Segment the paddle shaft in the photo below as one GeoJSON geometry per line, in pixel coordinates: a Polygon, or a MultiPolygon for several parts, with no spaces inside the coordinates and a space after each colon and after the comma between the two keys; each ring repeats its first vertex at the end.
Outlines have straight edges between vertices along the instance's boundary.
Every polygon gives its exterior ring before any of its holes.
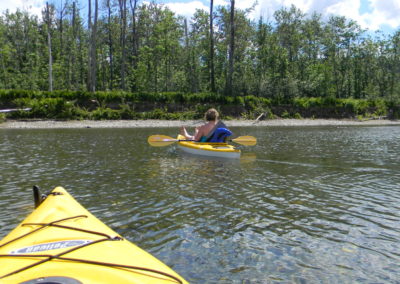
{"type": "MultiPolygon", "coordinates": [[[[148,143],[152,145],[153,146],[165,146],[175,142],[192,142],[195,140],[187,139],[177,139],[164,135],[153,135],[148,138],[148,143]]],[[[256,144],[257,140],[255,137],[251,136],[240,136],[236,138],[227,141],[230,141],[244,145],[251,146],[257,145],[256,144]]],[[[198,142],[201,143],[214,143],[212,142],[198,142]]],[[[214,142],[217,143],[222,143],[220,142],[214,142]]]]}

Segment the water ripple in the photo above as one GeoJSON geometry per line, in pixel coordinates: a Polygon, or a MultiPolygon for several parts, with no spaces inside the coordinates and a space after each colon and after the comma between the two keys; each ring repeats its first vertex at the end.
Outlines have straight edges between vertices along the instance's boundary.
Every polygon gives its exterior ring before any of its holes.
{"type": "Polygon", "coordinates": [[[45,191],[62,184],[88,209],[116,231],[164,261],[193,283],[396,283],[399,272],[400,251],[399,174],[400,130],[396,127],[383,127],[261,128],[236,128],[234,133],[244,133],[258,137],[259,143],[254,147],[241,149],[251,158],[237,161],[203,158],[181,154],[173,145],[167,148],[150,148],[143,137],[159,132],[174,136],[174,129],[66,130],[25,130],[1,131],[0,147],[1,163],[0,205],[3,211],[0,216],[1,236],[5,235],[33,209],[30,190],[32,184],[39,184],[45,191]]]}

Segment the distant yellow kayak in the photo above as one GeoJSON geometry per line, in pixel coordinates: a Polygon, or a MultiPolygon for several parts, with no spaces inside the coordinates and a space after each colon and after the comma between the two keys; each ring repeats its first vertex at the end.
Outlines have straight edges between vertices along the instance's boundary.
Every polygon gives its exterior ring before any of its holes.
{"type": "Polygon", "coordinates": [[[185,140],[185,137],[181,135],[178,135],[177,140],[179,140],[178,144],[178,148],[185,152],[192,154],[208,156],[216,157],[229,158],[240,158],[241,151],[232,145],[230,145],[227,143],[215,143],[205,142],[183,141],[180,140],[185,140]]]}
{"type": "Polygon", "coordinates": [[[66,283],[70,284],[91,283],[188,283],[170,268],[154,257],[119,235],[99,220],[83,207],[62,187],[56,187],[28,217],[0,242],[0,283],[22,283],[26,284],[41,283],[66,283]]]}

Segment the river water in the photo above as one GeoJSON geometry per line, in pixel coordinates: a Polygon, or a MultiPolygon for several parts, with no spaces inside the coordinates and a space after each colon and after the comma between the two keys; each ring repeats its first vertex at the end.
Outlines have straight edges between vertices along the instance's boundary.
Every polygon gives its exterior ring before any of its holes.
{"type": "Polygon", "coordinates": [[[1,181],[0,186],[0,237],[4,236],[34,209],[30,188],[36,184],[46,192],[59,185],[63,186],[85,207],[116,231],[163,261],[192,283],[399,283],[400,267],[400,127],[332,127],[266,127],[232,128],[236,135],[253,135],[259,139],[255,147],[240,146],[243,155],[240,160],[213,159],[191,156],[180,152],[175,145],[156,148],[147,145],[147,137],[153,133],[175,136],[176,128],[96,129],[0,130],[1,181]]]}

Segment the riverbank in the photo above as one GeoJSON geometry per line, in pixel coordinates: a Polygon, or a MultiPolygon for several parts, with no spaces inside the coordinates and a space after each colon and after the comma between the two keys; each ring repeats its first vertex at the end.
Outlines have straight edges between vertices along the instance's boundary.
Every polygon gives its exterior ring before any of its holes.
{"type": "MultiPolygon", "coordinates": [[[[190,120],[183,121],[179,120],[101,120],[97,121],[93,120],[69,121],[45,120],[7,120],[6,122],[0,123],[0,129],[54,129],[77,128],[145,128],[168,127],[178,127],[183,126],[193,127],[201,124],[203,122],[199,120],[194,121],[190,120]]],[[[395,125],[400,125],[400,120],[368,120],[364,121],[354,120],[341,120],[319,119],[276,119],[272,120],[264,120],[260,121],[248,120],[229,120],[224,122],[230,127],[252,127],[275,126],[372,126],[395,125]]]]}

